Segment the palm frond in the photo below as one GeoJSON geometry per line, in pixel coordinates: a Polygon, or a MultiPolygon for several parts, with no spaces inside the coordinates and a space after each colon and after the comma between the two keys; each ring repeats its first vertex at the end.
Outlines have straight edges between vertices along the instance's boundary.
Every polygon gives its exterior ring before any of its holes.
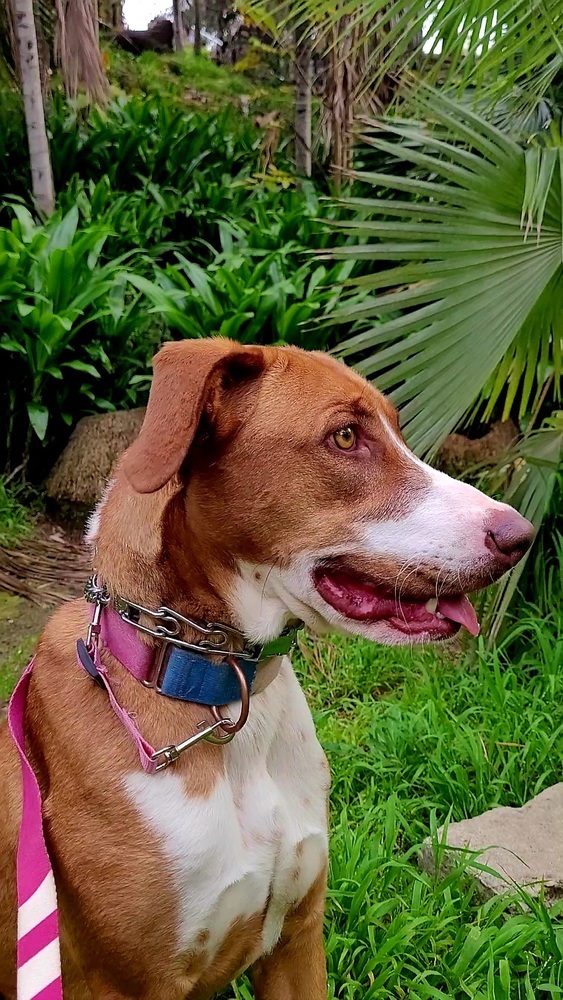
{"type": "Polygon", "coordinates": [[[462,93],[469,88],[492,105],[510,97],[512,113],[527,118],[546,97],[563,71],[563,6],[559,0],[473,0],[469,3],[456,0],[393,0],[298,0],[289,6],[281,0],[244,0],[243,12],[258,23],[267,21],[274,36],[282,45],[289,32],[308,30],[319,52],[330,54],[336,46],[340,52],[348,53],[357,47],[369,51],[369,58],[363,57],[364,68],[357,95],[360,104],[362,96],[378,90],[387,77],[401,76],[407,70],[417,69],[428,84],[447,83],[462,93]]]}
{"type": "MultiPolygon", "coordinates": [[[[541,429],[525,437],[516,447],[513,454],[508,456],[499,472],[501,479],[506,479],[506,464],[510,470],[509,484],[504,493],[504,498],[529,518],[540,532],[539,542],[497,588],[494,599],[488,611],[487,634],[491,643],[496,640],[505,614],[530,561],[543,562],[540,572],[535,575],[540,579],[546,577],[547,563],[553,540],[542,538],[541,525],[549,508],[557,478],[562,475],[563,447],[563,411],[559,411],[551,417],[541,429]]],[[[544,613],[552,601],[560,599],[561,591],[561,579],[553,586],[551,594],[544,595],[544,613]]],[[[487,478],[491,486],[491,474],[487,478]]]]}
{"type": "Polygon", "coordinates": [[[359,333],[341,345],[338,352],[352,359],[362,373],[377,380],[401,408],[405,431],[412,446],[422,454],[431,453],[477,403],[488,413],[503,403],[505,415],[515,407],[521,416],[535,405],[548,378],[556,396],[559,391],[563,304],[563,149],[538,149],[531,158],[520,146],[473,111],[442,95],[425,89],[419,96],[428,125],[382,120],[365,128],[363,138],[368,145],[412,164],[410,176],[371,173],[357,176],[366,184],[408,194],[409,198],[362,199],[362,221],[357,221],[358,200],[350,200],[351,219],[342,225],[357,242],[334,251],[333,256],[374,262],[374,269],[356,282],[373,293],[366,299],[344,306],[334,321],[356,322],[359,333]]]}

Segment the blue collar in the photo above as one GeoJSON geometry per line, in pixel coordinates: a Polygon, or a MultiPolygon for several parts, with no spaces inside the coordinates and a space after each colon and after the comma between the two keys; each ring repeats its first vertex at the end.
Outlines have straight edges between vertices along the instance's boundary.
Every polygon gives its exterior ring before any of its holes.
{"type": "MultiPolygon", "coordinates": [[[[214,663],[204,656],[176,647],[169,647],[166,657],[166,661],[159,672],[159,678],[156,687],[160,693],[169,697],[203,705],[226,705],[240,700],[240,685],[235,672],[227,662],[214,663]]],[[[249,691],[251,691],[259,663],[241,659],[234,658],[244,674],[249,691]]]]}

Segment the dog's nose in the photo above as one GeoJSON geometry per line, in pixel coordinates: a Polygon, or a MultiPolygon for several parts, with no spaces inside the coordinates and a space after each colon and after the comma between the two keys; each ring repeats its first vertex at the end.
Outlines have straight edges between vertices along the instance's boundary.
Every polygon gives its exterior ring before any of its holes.
{"type": "Polygon", "coordinates": [[[508,568],[517,564],[530,547],[535,533],[533,525],[525,518],[512,508],[496,512],[487,524],[485,544],[494,556],[508,568]]]}

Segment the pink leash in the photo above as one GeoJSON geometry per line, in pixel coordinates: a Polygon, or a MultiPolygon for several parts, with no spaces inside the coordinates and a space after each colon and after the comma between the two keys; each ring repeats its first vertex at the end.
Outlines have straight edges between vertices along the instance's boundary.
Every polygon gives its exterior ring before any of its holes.
{"type": "MultiPolygon", "coordinates": [[[[55,880],[44,837],[41,795],[36,777],[27,755],[25,743],[25,710],[29,685],[35,658],[33,658],[22,675],[11,697],[8,713],[8,723],[10,732],[19,754],[22,776],[22,810],[16,862],[17,878],[17,1000],[63,1000],[58,913],[55,880]]],[[[107,692],[112,708],[136,745],[143,769],[151,774],[158,769],[155,751],[143,737],[131,717],[115,698],[96,643],[93,647],[92,659],[100,679],[107,692]]],[[[79,665],[86,670],[84,663],[77,657],[79,665]]]]}
{"type": "Polygon", "coordinates": [[[9,705],[8,720],[9,728],[19,754],[22,773],[22,813],[17,854],[17,892],[18,912],[17,935],[17,1000],[63,1000],[56,887],[44,837],[40,788],[26,753],[24,725],[26,700],[34,659],[32,659],[16,686],[9,705]]]}

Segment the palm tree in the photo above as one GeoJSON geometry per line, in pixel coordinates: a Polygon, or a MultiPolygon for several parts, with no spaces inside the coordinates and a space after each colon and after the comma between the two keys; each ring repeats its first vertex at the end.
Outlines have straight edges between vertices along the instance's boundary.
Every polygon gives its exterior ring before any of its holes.
{"type": "Polygon", "coordinates": [[[17,61],[21,83],[28,140],[33,194],[38,208],[42,213],[49,215],[53,213],[55,206],[54,189],[44,112],[37,38],[32,0],[14,0],[14,31],[17,53],[17,61]]]}
{"type": "Polygon", "coordinates": [[[295,161],[297,172],[307,177],[311,176],[312,166],[312,95],[313,73],[312,48],[309,39],[300,33],[296,33],[295,40],[295,83],[296,87],[295,104],[295,161]]]}
{"type": "Polygon", "coordinates": [[[173,5],[172,10],[173,14],[174,36],[173,46],[175,51],[179,51],[183,50],[185,42],[184,33],[184,29],[182,9],[182,0],[173,0],[173,5]]]}
{"type": "Polygon", "coordinates": [[[193,0],[194,28],[194,54],[198,57],[201,53],[202,45],[201,26],[201,4],[200,0],[193,0]]]}
{"type": "Polygon", "coordinates": [[[294,35],[307,33],[321,62],[324,85],[324,131],[337,174],[349,166],[353,121],[359,115],[381,113],[395,96],[406,72],[415,69],[427,83],[446,84],[463,93],[468,87],[491,105],[503,103],[512,120],[524,120],[549,103],[550,91],[563,74],[563,4],[557,0],[474,0],[470,5],[449,0],[327,0],[296,0],[289,6],[285,0],[244,0],[242,10],[260,24],[265,24],[281,46],[287,48],[294,35]]]}

